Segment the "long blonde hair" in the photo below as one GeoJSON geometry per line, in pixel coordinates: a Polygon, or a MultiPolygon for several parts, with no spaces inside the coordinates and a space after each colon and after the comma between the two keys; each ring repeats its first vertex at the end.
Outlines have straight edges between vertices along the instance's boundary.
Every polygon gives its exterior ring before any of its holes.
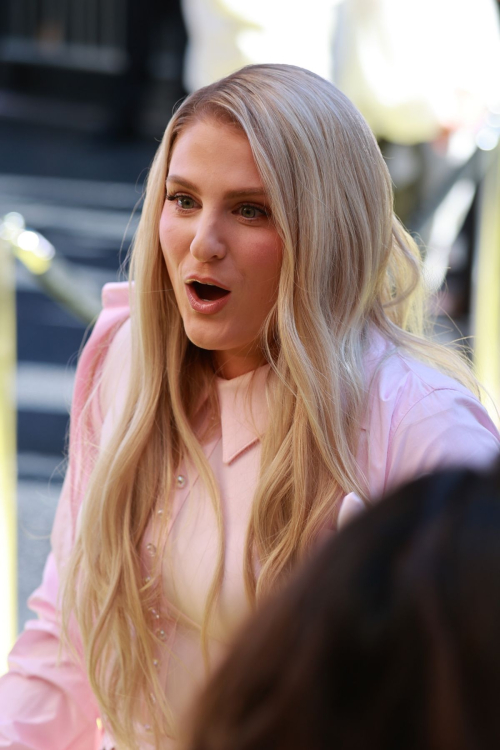
{"type": "MultiPolygon", "coordinates": [[[[362,116],[339,90],[313,73],[290,65],[251,65],[191,95],[171,118],[151,169],[143,213],[131,256],[132,302],[132,360],[127,401],[107,449],[97,456],[84,501],[81,528],[72,551],[64,593],[65,622],[73,611],[80,627],[90,681],[119,747],[134,748],[140,743],[143,718],[149,714],[155,744],[172,731],[172,720],[153,661],[158,642],[148,611],[158,594],[158,583],[141,580],[140,552],[145,532],[159,498],[168,497],[179,461],[191,462],[207,486],[219,524],[220,554],[208,600],[202,637],[206,648],[206,628],[222,583],[224,564],[224,533],[219,490],[192,426],[194,404],[214,380],[209,356],[187,340],[161,252],[158,231],[170,155],[179,133],[193,121],[217,116],[241,129],[248,138],[283,245],[283,257],[277,301],[262,330],[262,349],[272,369],[268,380],[269,428],[262,443],[262,457],[246,544],[245,578],[248,595],[253,600],[274,588],[312,544],[322,526],[333,519],[339,497],[352,490],[367,494],[356,463],[356,448],[367,399],[367,385],[363,376],[363,356],[373,328],[391,342],[475,389],[475,380],[460,356],[431,342],[424,337],[424,301],[418,247],[393,215],[391,181],[378,145],[362,116]],[[256,557],[261,565],[257,581],[254,573],[256,557]]],[[[216,398],[212,392],[211,407],[218,416],[216,398]]]]}

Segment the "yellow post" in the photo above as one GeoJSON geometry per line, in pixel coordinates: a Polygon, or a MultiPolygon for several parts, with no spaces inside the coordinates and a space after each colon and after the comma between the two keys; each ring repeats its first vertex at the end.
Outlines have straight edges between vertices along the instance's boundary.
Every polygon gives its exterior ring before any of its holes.
{"type": "Polygon", "coordinates": [[[10,245],[0,234],[0,601],[2,605],[2,615],[0,619],[0,675],[7,669],[7,655],[13,644],[17,631],[17,525],[16,502],[16,442],[15,397],[14,385],[15,381],[16,338],[15,319],[15,293],[14,260],[10,245]]]}
{"type": "MultiPolygon", "coordinates": [[[[494,153],[482,187],[478,246],[474,277],[473,327],[474,341],[474,359],[477,376],[496,405],[496,409],[500,409],[500,147],[497,146],[494,153]]],[[[493,419],[498,423],[498,417],[494,409],[490,409],[493,419]]]]}

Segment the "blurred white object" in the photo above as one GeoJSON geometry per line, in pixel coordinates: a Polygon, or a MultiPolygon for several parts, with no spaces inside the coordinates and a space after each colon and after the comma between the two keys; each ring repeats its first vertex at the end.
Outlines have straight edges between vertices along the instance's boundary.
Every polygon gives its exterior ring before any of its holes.
{"type": "Polygon", "coordinates": [[[427,244],[427,252],[424,262],[424,276],[429,292],[435,292],[440,288],[445,279],[448,268],[451,248],[457,237],[472,203],[476,190],[474,182],[470,179],[461,179],[455,183],[445,198],[435,211],[430,225],[429,238],[427,244]]]}
{"type": "Polygon", "coordinates": [[[343,498],[341,507],[339,513],[337,524],[337,529],[340,530],[348,524],[361,513],[366,509],[366,506],[362,499],[355,493],[351,492],[343,498]]]}
{"type": "Polygon", "coordinates": [[[307,68],[328,79],[332,79],[332,53],[336,7],[343,0],[310,0],[306,3],[301,0],[259,0],[182,0],[182,7],[188,34],[188,45],[185,62],[184,77],[186,88],[191,91],[213,82],[248,64],[257,63],[287,63],[307,68]]]}
{"type": "MultiPolygon", "coordinates": [[[[464,129],[476,131],[487,107],[494,107],[500,100],[500,24],[495,0],[379,0],[286,0],[196,0],[181,0],[189,38],[184,71],[185,87],[191,91],[221,78],[245,65],[255,63],[287,63],[305,67],[338,84],[360,109],[377,135],[397,143],[408,144],[430,141],[442,134],[464,129]]],[[[491,148],[491,134],[480,136],[480,147],[491,148]]]]}
{"type": "Polygon", "coordinates": [[[361,110],[378,136],[395,142],[408,144],[433,140],[443,133],[463,129],[476,129],[487,107],[499,101],[500,85],[500,29],[498,9],[494,0],[397,0],[347,0],[341,7],[337,39],[335,81],[361,110]]]}
{"type": "Polygon", "coordinates": [[[35,231],[26,230],[24,218],[19,212],[10,212],[4,217],[0,219],[0,238],[9,244],[16,257],[18,257],[32,273],[37,275],[44,274],[50,269],[51,263],[55,256],[55,249],[47,239],[35,231]]]}

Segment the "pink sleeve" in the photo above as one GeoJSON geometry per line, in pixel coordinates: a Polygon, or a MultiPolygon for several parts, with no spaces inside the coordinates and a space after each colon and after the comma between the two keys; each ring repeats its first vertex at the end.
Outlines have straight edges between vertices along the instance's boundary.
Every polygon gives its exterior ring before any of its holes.
{"type": "Polygon", "coordinates": [[[498,432],[483,406],[472,395],[460,390],[444,388],[434,390],[424,396],[405,413],[399,415],[394,425],[387,458],[385,487],[386,491],[411,479],[441,468],[460,466],[480,469],[485,467],[498,457],[500,448],[500,437],[498,432]]]}
{"type": "MultiPolygon", "coordinates": [[[[60,614],[58,604],[59,574],[67,559],[73,544],[77,518],[95,453],[90,455],[91,445],[95,451],[98,445],[102,419],[97,398],[93,399],[89,411],[83,408],[96,388],[103,362],[113,336],[129,315],[128,293],[126,284],[112,284],[105,287],[103,292],[104,308],[80,357],[77,369],[71,414],[69,464],[57,510],[52,535],[52,551],[47,560],[41,585],[31,596],[29,604],[40,619],[28,622],[13,648],[9,658],[9,672],[0,679],[0,747],[12,750],[94,750],[101,747],[102,732],[96,726],[99,710],[82,664],[72,652],[60,652],[60,614]]],[[[72,645],[81,653],[81,644],[76,627],[71,632],[72,645]]]]}
{"type": "Polygon", "coordinates": [[[0,679],[0,747],[12,750],[93,750],[99,746],[100,731],[96,724],[99,711],[83,668],[73,656],[63,652],[58,662],[60,642],[59,615],[57,604],[58,576],[54,555],[50,553],[45,567],[42,584],[30,597],[29,606],[40,618],[28,622],[9,655],[9,672],[0,679]]]}

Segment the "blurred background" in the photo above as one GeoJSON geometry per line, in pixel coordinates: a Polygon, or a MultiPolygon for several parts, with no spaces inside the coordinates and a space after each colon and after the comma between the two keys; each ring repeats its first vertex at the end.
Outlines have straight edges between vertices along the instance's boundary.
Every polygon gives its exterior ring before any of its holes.
{"type": "Polygon", "coordinates": [[[280,0],[36,0],[3,0],[0,9],[0,602],[0,660],[29,615],[25,599],[38,584],[48,550],[51,525],[64,474],[64,451],[75,366],[82,339],[98,312],[101,285],[127,276],[122,266],[139,218],[144,179],[172,109],[187,93],[251,62],[284,62],[304,66],[335,82],[359,107],[377,135],[396,189],[396,212],[420,242],[440,340],[465,339],[478,374],[491,395],[490,412],[500,401],[500,166],[500,8],[497,0],[280,0]]]}

